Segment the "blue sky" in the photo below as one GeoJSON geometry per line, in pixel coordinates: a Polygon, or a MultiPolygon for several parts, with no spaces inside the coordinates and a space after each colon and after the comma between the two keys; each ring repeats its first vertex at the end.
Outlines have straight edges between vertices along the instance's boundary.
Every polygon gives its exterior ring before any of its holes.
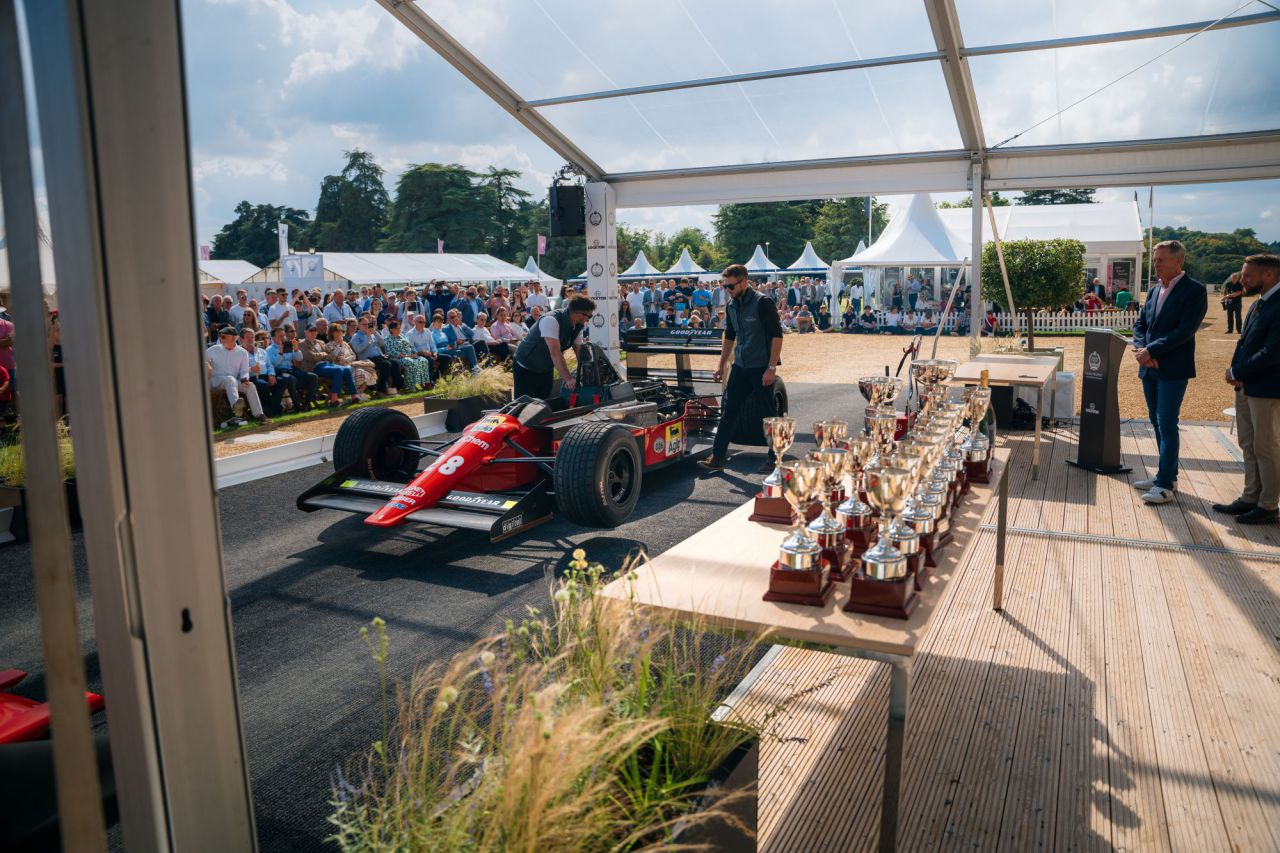
{"type": "MultiPolygon", "coordinates": [[[[528,190],[542,193],[561,160],[371,0],[183,0],[198,240],[208,243],[241,199],[313,209],[321,177],[340,169],[345,148],[371,150],[387,171],[388,189],[410,163],[452,161],[478,170],[492,164],[522,170],[528,190]]],[[[921,5],[870,0],[790,0],[783,15],[770,3],[744,15],[742,0],[423,0],[421,5],[527,98],[777,66],[932,49],[921,5]]],[[[623,100],[547,110],[547,115],[611,170],[757,158],[891,152],[954,146],[955,128],[936,69],[921,64],[761,84],[700,90],[694,98],[655,98],[638,108],[623,100]],[[714,123],[721,115],[741,119],[738,132],[728,135],[714,123]]],[[[1280,127],[1280,97],[1274,59],[1278,23],[1207,33],[1183,47],[1171,39],[975,60],[974,75],[989,141],[1003,139],[1169,48],[1174,49],[1128,79],[1018,140],[1032,144],[1280,127]]],[[[1221,17],[1238,9],[1242,0],[1021,0],[1015,21],[998,0],[957,0],[967,43],[976,44],[1089,33],[1221,17]]],[[[1252,226],[1264,240],[1280,240],[1280,181],[1156,188],[1156,223],[1214,230],[1252,226]]],[[[709,229],[712,207],[623,210],[624,223],[670,231],[687,224],[709,229]]],[[[1132,198],[1134,187],[1101,190],[1102,200],[1132,198]]],[[[1266,11],[1255,2],[1234,14],[1266,11]]],[[[1146,187],[1140,189],[1145,224],[1146,187]]]]}

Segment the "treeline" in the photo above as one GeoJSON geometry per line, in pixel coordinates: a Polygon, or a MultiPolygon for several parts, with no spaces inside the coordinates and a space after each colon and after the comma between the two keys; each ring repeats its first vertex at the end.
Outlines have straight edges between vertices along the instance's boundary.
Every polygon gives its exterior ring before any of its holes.
{"type": "Polygon", "coordinates": [[[1172,239],[1180,240],[1186,250],[1185,268],[1189,275],[1205,283],[1223,283],[1232,273],[1240,271],[1245,256],[1266,252],[1280,252],[1280,241],[1268,244],[1259,240],[1254,229],[1242,228],[1229,232],[1203,232],[1181,227],[1154,227],[1152,239],[1156,242],[1172,239]]]}

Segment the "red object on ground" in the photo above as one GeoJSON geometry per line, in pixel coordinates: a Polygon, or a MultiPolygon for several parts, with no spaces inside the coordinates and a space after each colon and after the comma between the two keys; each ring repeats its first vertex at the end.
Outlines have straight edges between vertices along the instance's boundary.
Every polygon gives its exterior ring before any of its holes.
{"type": "MultiPolygon", "coordinates": [[[[0,743],[15,743],[42,739],[48,732],[50,717],[48,702],[42,703],[7,692],[0,692],[0,743]]],[[[20,670],[11,669],[0,671],[0,691],[6,691],[23,680],[28,674],[20,670]]],[[[102,696],[86,691],[85,698],[90,714],[103,710],[105,702],[102,696]]]]}

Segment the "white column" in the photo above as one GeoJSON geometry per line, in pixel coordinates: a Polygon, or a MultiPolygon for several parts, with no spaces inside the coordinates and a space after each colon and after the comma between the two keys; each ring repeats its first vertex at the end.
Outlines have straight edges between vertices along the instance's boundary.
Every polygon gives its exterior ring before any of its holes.
{"type": "Polygon", "coordinates": [[[586,190],[587,293],[597,303],[597,311],[591,322],[590,339],[604,349],[621,373],[621,361],[619,357],[621,334],[618,325],[619,304],[620,300],[619,291],[617,257],[616,197],[614,189],[608,184],[600,182],[587,182],[586,190]]]}
{"type": "Polygon", "coordinates": [[[972,299],[970,305],[970,354],[971,358],[978,354],[983,318],[981,291],[981,260],[983,244],[983,217],[985,213],[982,195],[983,189],[983,168],[981,160],[975,160],[971,167],[972,211],[972,225],[970,259],[970,282],[972,299]]]}

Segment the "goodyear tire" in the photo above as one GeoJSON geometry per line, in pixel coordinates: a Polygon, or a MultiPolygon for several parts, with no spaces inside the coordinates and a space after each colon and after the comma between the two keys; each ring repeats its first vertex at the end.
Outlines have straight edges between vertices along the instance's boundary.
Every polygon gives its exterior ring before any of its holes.
{"type": "Polygon", "coordinates": [[[747,401],[741,417],[736,425],[732,439],[732,443],[755,446],[768,446],[763,430],[763,419],[774,414],[781,416],[788,413],[789,403],[786,388],[782,378],[777,378],[770,390],[774,403],[774,412],[770,413],[765,404],[766,394],[754,394],[747,401]]]}
{"type": "Polygon", "coordinates": [[[356,465],[360,476],[375,479],[396,480],[415,474],[421,454],[392,447],[396,442],[419,440],[418,430],[409,416],[398,410],[374,407],[360,409],[351,414],[341,425],[335,439],[333,460],[335,472],[356,465]]]}
{"type": "Polygon", "coordinates": [[[639,497],[643,471],[643,462],[637,442],[628,429],[616,423],[604,421],[591,421],[574,426],[563,437],[556,456],[553,485],[558,513],[571,521],[585,526],[614,527],[626,521],[633,511],[639,497]]]}

